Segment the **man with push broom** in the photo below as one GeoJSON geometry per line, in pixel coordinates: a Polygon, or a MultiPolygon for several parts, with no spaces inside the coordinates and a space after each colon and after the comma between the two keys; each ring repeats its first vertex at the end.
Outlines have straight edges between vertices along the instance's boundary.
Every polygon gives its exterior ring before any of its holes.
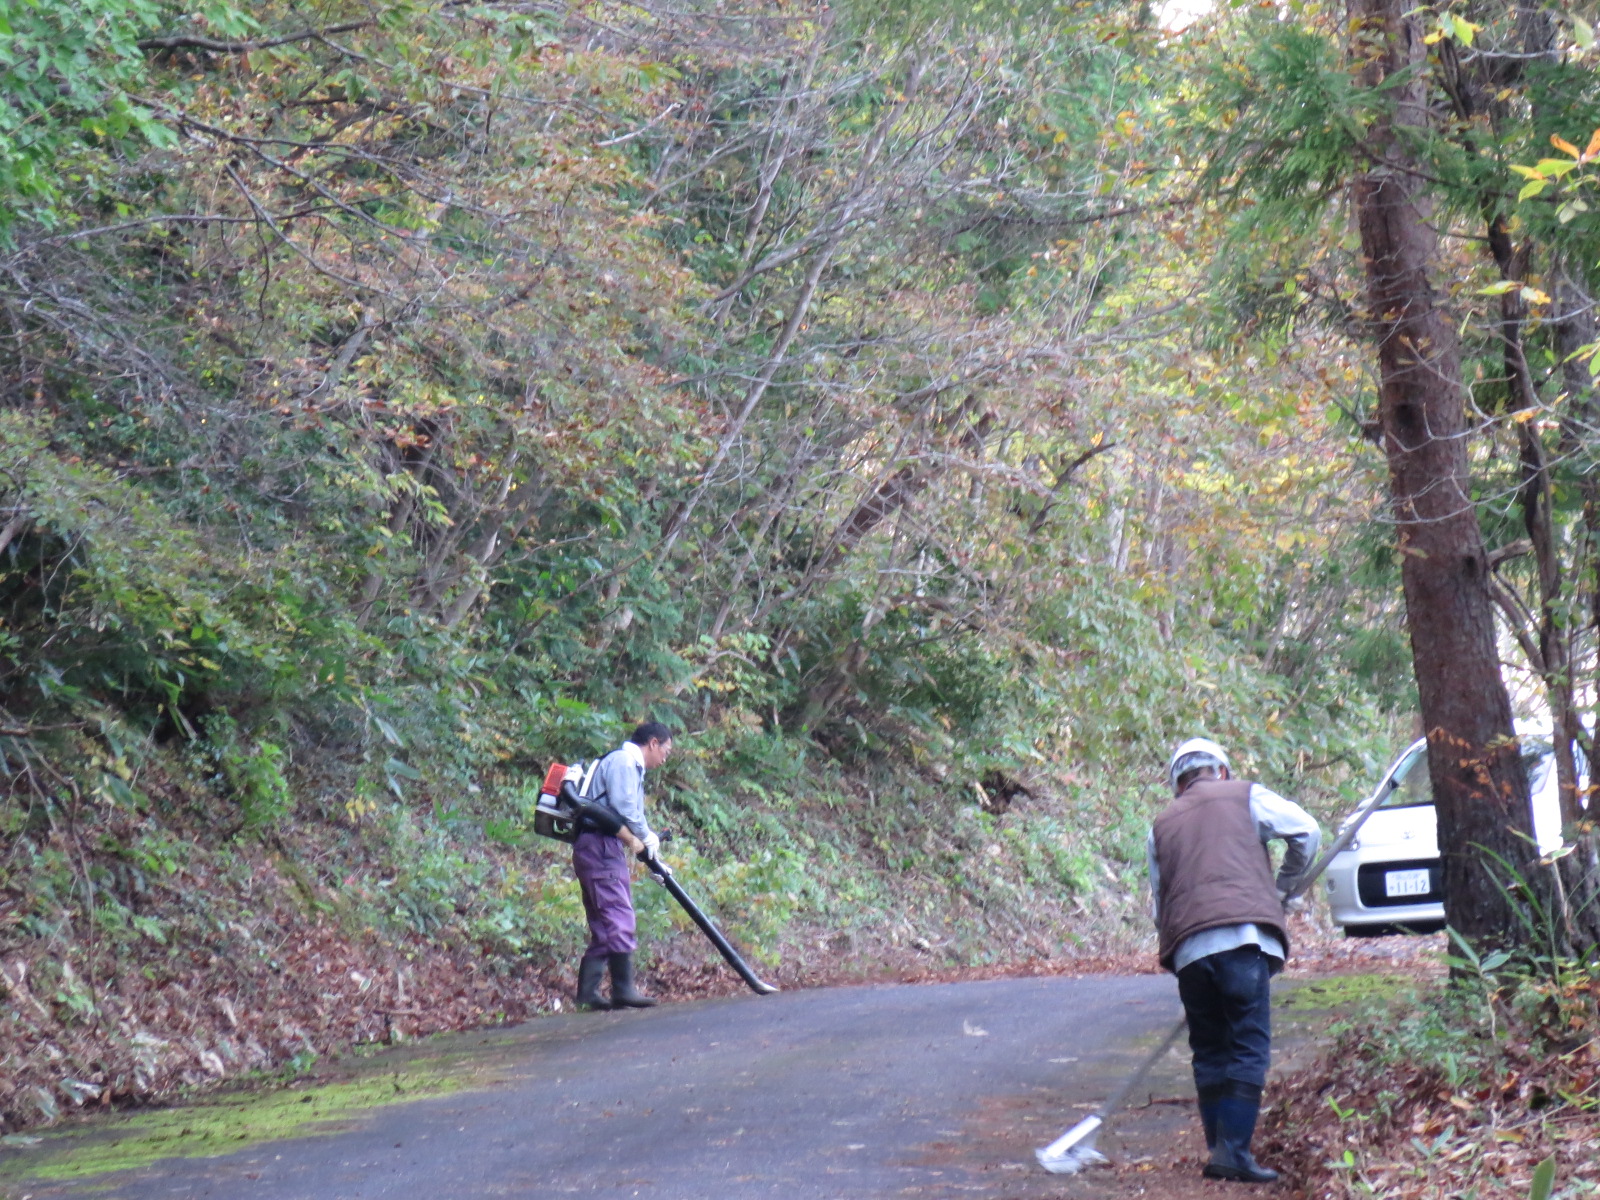
{"type": "Polygon", "coordinates": [[[1161,966],[1176,975],[1188,1025],[1198,1103],[1210,1157],[1204,1177],[1252,1183],[1274,1182],[1279,1173],[1256,1163],[1250,1150],[1270,1058],[1270,977],[1281,970],[1289,952],[1283,904],[1293,885],[1315,856],[1321,838],[1315,820],[1301,808],[1258,784],[1232,779],[1227,753],[1213,741],[1197,738],[1180,744],[1169,762],[1168,776],[1176,798],[1154,821],[1147,848],[1161,966]],[[1267,842],[1284,839],[1287,852],[1274,880],[1267,842]]]}

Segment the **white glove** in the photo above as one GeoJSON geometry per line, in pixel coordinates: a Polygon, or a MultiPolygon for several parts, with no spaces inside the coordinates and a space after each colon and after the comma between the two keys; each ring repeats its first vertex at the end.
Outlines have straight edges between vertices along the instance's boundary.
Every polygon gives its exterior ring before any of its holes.
{"type": "Polygon", "coordinates": [[[660,844],[660,840],[656,832],[650,831],[643,840],[643,849],[642,853],[645,858],[653,859],[657,857],[660,844]]]}

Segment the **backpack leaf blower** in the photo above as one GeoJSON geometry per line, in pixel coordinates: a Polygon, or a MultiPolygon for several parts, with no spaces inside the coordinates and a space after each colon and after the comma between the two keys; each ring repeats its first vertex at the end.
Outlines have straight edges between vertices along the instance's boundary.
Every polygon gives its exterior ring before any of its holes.
{"type": "MultiPolygon", "coordinates": [[[[575,842],[581,832],[591,831],[617,837],[626,827],[622,819],[610,806],[588,795],[598,761],[587,766],[552,765],[546,775],[535,811],[534,827],[537,834],[565,842],[575,842]]],[[[656,856],[640,851],[638,857],[658,883],[664,887],[751,990],[759,995],[773,994],[778,988],[761,980],[708,916],[696,904],[677,881],[669,867],[656,856]]]]}

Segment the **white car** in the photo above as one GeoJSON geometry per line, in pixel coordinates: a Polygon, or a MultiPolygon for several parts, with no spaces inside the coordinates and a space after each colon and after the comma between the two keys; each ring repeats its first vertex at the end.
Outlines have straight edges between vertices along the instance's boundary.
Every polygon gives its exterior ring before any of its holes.
{"type": "MultiPolygon", "coordinates": [[[[1392,764],[1377,788],[1382,796],[1349,847],[1332,858],[1324,878],[1333,919],[1350,936],[1374,936],[1399,932],[1431,933],[1445,928],[1442,869],[1424,738],[1417,740],[1392,764]]],[[[1552,749],[1536,735],[1523,737],[1532,798],[1533,829],[1542,855],[1562,846],[1559,797],[1552,749]]],[[[1340,825],[1342,831],[1354,816],[1340,825]]]]}

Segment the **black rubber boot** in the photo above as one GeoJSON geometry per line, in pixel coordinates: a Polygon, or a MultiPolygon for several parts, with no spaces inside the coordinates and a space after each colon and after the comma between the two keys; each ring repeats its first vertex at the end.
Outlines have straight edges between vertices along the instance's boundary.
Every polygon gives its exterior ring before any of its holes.
{"type": "Polygon", "coordinates": [[[1225,1087],[1220,1085],[1202,1088],[1197,1087],[1197,1097],[1199,1112],[1202,1122],[1208,1152],[1214,1151],[1217,1138],[1217,1112],[1225,1087]]]}
{"type": "Polygon", "coordinates": [[[611,983],[611,1007],[645,1008],[655,1006],[658,1000],[639,993],[634,987],[632,956],[626,953],[614,953],[609,956],[611,983]]]}
{"type": "Polygon", "coordinates": [[[597,1010],[608,1010],[613,1006],[602,995],[600,989],[606,970],[606,961],[598,957],[586,957],[580,960],[576,1001],[580,1009],[597,1010]]]}
{"type": "Polygon", "coordinates": [[[1272,1183],[1280,1177],[1277,1171],[1259,1165],[1252,1156],[1250,1146],[1259,1114],[1262,1089],[1256,1085],[1230,1081],[1225,1087],[1217,1103],[1217,1125],[1216,1142],[1210,1162],[1203,1170],[1204,1177],[1248,1183],[1272,1183]]]}

